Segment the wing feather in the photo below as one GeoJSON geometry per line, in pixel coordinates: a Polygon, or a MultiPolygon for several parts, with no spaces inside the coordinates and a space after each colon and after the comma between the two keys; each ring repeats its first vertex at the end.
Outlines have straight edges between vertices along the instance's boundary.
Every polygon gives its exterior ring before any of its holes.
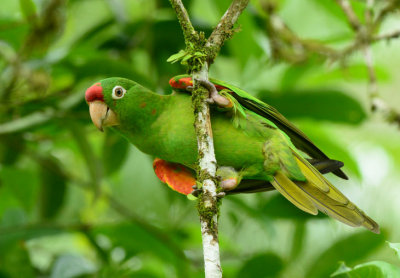
{"type": "MultiPolygon", "coordinates": [[[[311,158],[322,160],[329,160],[329,157],[318,148],[302,131],[295,126],[273,107],[252,96],[246,92],[239,88],[216,79],[210,79],[210,81],[216,84],[221,85],[231,90],[234,97],[242,106],[256,113],[257,114],[270,120],[275,124],[291,138],[291,140],[296,147],[308,154],[311,158]]],[[[347,175],[340,169],[337,169],[331,172],[344,179],[348,179],[347,175]]]]}

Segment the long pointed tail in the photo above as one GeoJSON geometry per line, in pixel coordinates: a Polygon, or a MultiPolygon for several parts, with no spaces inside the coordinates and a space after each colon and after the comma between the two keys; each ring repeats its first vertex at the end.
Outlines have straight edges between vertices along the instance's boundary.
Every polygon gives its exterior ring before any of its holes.
{"type": "Polygon", "coordinates": [[[363,226],[375,233],[379,233],[379,225],[369,217],[349,200],[314,168],[311,164],[295,152],[293,152],[296,160],[302,172],[307,180],[306,182],[292,181],[288,178],[282,172],[278,172],[274,177],[274,181],[271,182],[274,187],[291,202],[299,208],[311,214],[316,214],[317,209],[334,218],[346,224],[354,227],[363,226]]]}

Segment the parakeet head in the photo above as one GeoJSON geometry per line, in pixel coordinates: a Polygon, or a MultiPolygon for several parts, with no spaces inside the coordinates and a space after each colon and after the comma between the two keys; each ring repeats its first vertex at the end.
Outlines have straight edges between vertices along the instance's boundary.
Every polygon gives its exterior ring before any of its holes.
{"type": "Polygon", "coordinates": [[[90,115],[93,122],[99,130],[103,131],[103,127],[111,126],[115,126],[120,124],[121,117],[123,117],[125,111],[129,110],[129,105],[142,90],[147,90],[136,82],[122,78],[108,78],[96,83],[87,89],[85,95],[85,99],[89,106],[90,115]]]}

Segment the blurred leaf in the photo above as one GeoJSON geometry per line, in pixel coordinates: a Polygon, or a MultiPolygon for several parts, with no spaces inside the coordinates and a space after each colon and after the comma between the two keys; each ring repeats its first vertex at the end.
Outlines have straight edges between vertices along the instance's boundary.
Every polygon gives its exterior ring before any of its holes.
{"type": "Polygon", "coordinates": [[[71,131],[71,133],[77,144],[81,152],[86,163],[87,169],[89,173],[91,180],[91,184],[94,195],[97,197],[100,191],[100,184],[102,177],[102,166],[99,160],[94,152],[93,148],[89,142],[86,133],[84,132],[84,128],[76,123],[70,122],[69,124],[71,131]]]}
{"type": "Polygon", "coordinates": [[[283,268],[284,264],[283,260],[275,254],[271,253],[266,253],[257,255],[246,261],[242,267],[238,272],[236,277],[241,278],[251,278],[255,277],[259,278],[272,277],[276,277],[283,268]]]}
{"type": "Polygon", "coordinates": [[[396,266],[383,261],[374,261],[362,264],[356,266],[352,269],[342,265],[337,271],[333,273],[330,277],[341,278],[395,278],[400,277],[400,268],[396,266]]]}
{"type": "Polygon", "coordinates": [[[292,118],[312,118],[320,121],[324,120],[336,122],[341,122],[349,124],[358,124],[366,118],[366,112],[358,101],[350,96],[339,91],[328,89],[314,90],[302,91],[287,91],[281,94],[272,94],[268,92],[263,92],[259,95],[262,100],[278,109],[285,117],[292,118]]]}
{"type": "Polygon", "coordinates": [[[153,83],[148,80],[148,79],[137,73],[129,63],[125,61],[112,59],[105,57],[102,58],[90,59],[79,65],[73,66],[73,70],[78,80],[80,80],[89,77],[97,77],[101,76],[106,77],[121,77],[131,79],[146,86],[153,83]]]}
{"type": "Polygon", "coordinates": [[[0,136],[0,162],[1,164],[10,166],[14,164],[18,159],[23,152],[25,148],[25,143],[22,137],[22,134],[16,134],[4,135],[0,136]]]}
{"type": "Polygon", "coordinates": [[[47,220],[54,218],[58,214],[62,207],[64,203],[66,192],[66,181],[67,179],[58,161],[53,157],[46,157],[40,159],[41,169],[41,179],[40,206],[40,214],[42,218],[47,220]]]}
{"type": "Polygon", "coordinates": [[[104,168],[107,175],[109,175],[120,169],[124,163],[128,154],[129,144],[127,140],[118,134],[114,132],[107,131],[105,135],[106,135],[104,139],[102,156],[104,168]]]}
{"type": "Polygon", "coordinates": [[[304,221],[310,219],[316,219],[327,218],[326,214],[320,213],[315,216],[298,209],[297,207],[292,204],[285,198],[280,194],[275,194],[265,203],[262,206],[259,210],[262,213],[273,219],[288,219],[294,221],[304,221]]]}
{"type": "Polygon", "coordinates": [[[176,253],[168,247],[168,242],[158,239],[139,225],[122,223],[117,225],[99,226],[93,229],[92,232],[96,235],[102,235],[108,237],[112,243],[113,246],[119,246],[124,249],[128,258],[135,255],[140,252],[150,253],[158,257],[162,260],[171,263],[179,265],[181,267],[185,267],[184,262],[181,257],[181,253],[178,258],[176,253]]]}
{"type": "Polygon", "coordinates": [[[326,1],[312,0],[312,2],[316,4],[320,7],[322,8],[321,11],[331,15],[337,19],[339,23],[340,21],[342,24],[347,21],[347,19],[345,15],[341,9],[339,5],[332,1],[326,1]]]}
{"type": "MultiPolygon", "coordinates": [[[[322,67],[318,67],[313,70],[310,75],[309,82],[323,85],[323,84],[336,82],[344,80],[354,81],[358,80],[364,83],[368,76],[368,71],[365,65],[361,63],[359,64],[352,64],[345,67],[336,67],[330,70],[326,70],[322,67]]],[[[390,80],[390,75],[387,71],[384,66],[376,65],[374,68],[376,75],[377,79],[381,81],[386,81],[390,80]]]]}
{"type": "Polygon", "coordinates": [[[31,265],[30,258],[24,243],[19,244],[15,244],[12,248],[5,250],[1,249],[0,256],[0,277],[7,277],[11,278],[18,277],[28,278],[32,278],[36,277],[34,268],[31,265]]]}
{"type": "Polygon", "coordinates": [[[30,239],[37,238],[61,233],[64,232],[60,229],[52,227],[40,226],[21,225],[10,227],[5,227],[0,229],[0,250],[2,250],[1,254],[19,242],[24,242],[30,239]]]}
{"type": "Polygon", "coordinates": [[[300,255],[303,250],[304,245],[305,237],[307,234],[306,226],[304,222],[297,222],[295,227],[295,231],[293,235],[292,243],[291,256],[291,260],[295,259],[300,255]]]}
{"type": "Polygon", "coordinates": [[[26,20],[32,24],[34,24],[36,20],[36,7],[35,3],[31,0],[19,0],[20,6],[21,6],[21,10],[26,20]]]}
{"type": "Polygon", "coordinates": [[[83,257],[75,255],[63,255],[56,259],[51,271],[50,278],[67,278],[80,277],[85,274],[89,274],[96,273],[97,269],[94,264],[83,257]]]}
{"type": "Polygon", "coordinates": [[[393,249],[397,255],[400,260],[400,243],[396,243],[386,242],[390,245],[388,246],[393,249]]]}
{"type": "Polygon", "coordinates": [[[17,132],[25,130],[50,121],[54,116],[55,112],[53,108],[48,108],[43,111],[38,111],[21,118],[16,119],[8,122],[2,123],[0,123],[0,134],[4,134],[17,132]]]}
{"type": "Polygon", "coordinates": [[[11,45],[4,41],[1,41],[0,39],[0,57],[3,57],[6,61],[10,62],[14,62],[17,58],[17,54],[11,45]]]}
{"type": "Polygon", "coordinates": [[[385,234],[383,233],[379,235],[374,234],[369,231],[363,231],[349,236],[338,241],[331,246],[320,255],[317,258],[311,265],[305,277],[329,277],[329,275],[335,271],[335,263],[341,261],[345,261],[350,264],[358,261],[366,257],[373,251],[384,243],[385,239],[385,234]]]}
{"type": "Polygon", "coordinates": [[[32,209],[35,204],[35,200],[37,195],[38,183],[38,173],[30,169],[20,169],[12,167],[2,167],[0,171],[0,181],[2,185],[7,188],[12,192],[14,196],[19,202],[21,207],[28,211],[32,209]]]}
{"type": "Polygon", "coordinates": [[[25,211],[20,208],[10,208],[3,213],[0,227],[6,227],[21,226],[27,223],[27,216],[25,212],[25,211]]]}
{"type": "Polygon", "coordinates": [[[286,70],[285,71],[281,79],[281,83],[280,87],[283,92],[285,92],[288,90],[296,88],[296,86],[301,80],[304,75],[308,73],[308,71],[312,70],[315,65],[316,64],[310,63],[302,63],[300,64],[296,64],[292,65],[286,70]]]}
{"type": "Polygon", "coordinates": [[[230,196],[226,199],[234,203],[238,208],[240,210],[246,213],[251,217],[257,220],[258,223],[260,223],[262,227],[271,232],[273,229],[272,219],[270,218],[268,214],[264,213],[264,211],[258,207],[254,207],[250,205],[247,204],[242,198],[234,196],[230,196]]]}

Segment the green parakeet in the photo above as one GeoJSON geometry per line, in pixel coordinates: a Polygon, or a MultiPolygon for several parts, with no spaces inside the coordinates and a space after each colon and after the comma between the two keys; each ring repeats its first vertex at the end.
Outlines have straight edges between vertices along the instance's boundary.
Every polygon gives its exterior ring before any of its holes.
{"type": "MultiPolygon", "coordinates": [[[[363,226],[375,233],[379,233],[379,225],[352,203],[320,173],[331,172],[343,178],[348,178],[339,168],[344,165],[340,161],[331,160],[302,132],[292,124],[274,108],[236,87],[210,78],[212,100],[218,105],[211,105],[211,120],[216,158],[219,165],[217,175],[221,178],[220,187],[227,193],[258,192],[276,189],[287,199],[301,210],[316,215],[318,210],[351,226],[363,226]]],[[[170,84],[176,91],[170,95],[159,95],[133,81],[122,78],[107,78],[88,88],[85,96],[93,123],[101,130],[105,127],[110,127],[123,136],[143,152],[156,157],[153,166],[157,176],[175,190],[186,195],[192,192],[192,186],[196,185],[194,171],[197,160],[197,138],[193,127],[194,116],[190,93],[192,82],[190,76],[184,75],[170,79],[170,84]]]]}

